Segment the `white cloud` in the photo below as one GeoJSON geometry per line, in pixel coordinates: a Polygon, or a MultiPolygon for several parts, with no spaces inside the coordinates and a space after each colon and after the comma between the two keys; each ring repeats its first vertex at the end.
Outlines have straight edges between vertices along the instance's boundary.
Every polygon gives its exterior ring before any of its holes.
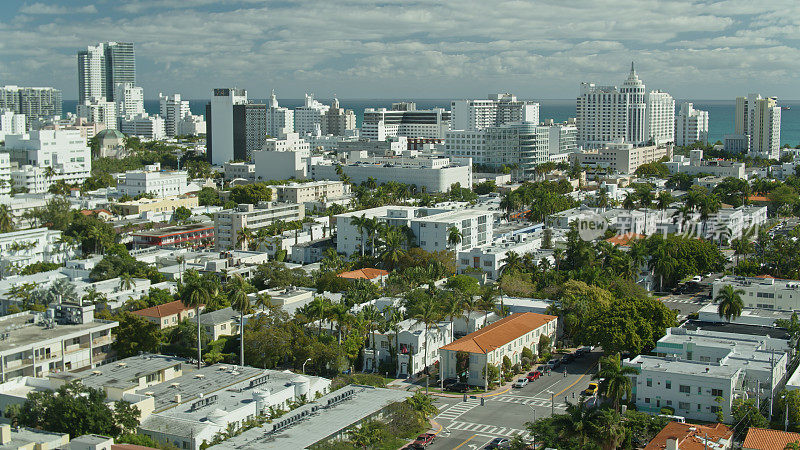
{"type": "Polygon", "coordinates": [[[19,12],[24,14],[43,15],[53,15],[76,14],[93,14],[98,12],[94,5],[88,5],[76,8],[51,4],[37,3],[33,3],[29,5],[25,3],[19,10],[19,12]]]}

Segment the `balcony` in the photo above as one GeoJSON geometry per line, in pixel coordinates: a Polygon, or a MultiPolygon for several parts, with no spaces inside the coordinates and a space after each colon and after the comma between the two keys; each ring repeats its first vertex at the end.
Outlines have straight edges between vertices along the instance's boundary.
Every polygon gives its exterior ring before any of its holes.
{"type": "Polygon", "coordinates": [[[29,358],[25,358],[21,359],[18,359],[10,361],[6,361],[5,368],[4,366],[4,371],[13,370],[32,365],[33,364],[33,360],[29,358]]]}
{"type": "Polygon", "coordinates": [[[112,339],[111,336],[105,336],[97,338],[96,338],[92,340],[92,347],[96,347],[105,345],[110,344],[112,343],[112,339]]]}

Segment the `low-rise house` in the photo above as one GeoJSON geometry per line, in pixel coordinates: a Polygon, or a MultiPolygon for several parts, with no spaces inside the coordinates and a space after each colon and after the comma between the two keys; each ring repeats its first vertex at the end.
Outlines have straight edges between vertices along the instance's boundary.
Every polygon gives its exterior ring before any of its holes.
{"type": "Polygon", "coordinates": [[[732,448],[733,440],[733,430],[724,424],[701,425],[671,421],[647,444],[643,450],[726,450],[732,448]]]}
{"type": "MultiPolygon", "coordinates": [[[[191,319],[195,317],[195,308],[186,306],[182,301],[179,300],[131,312],[134,314],[142,317],[153,323],[159,325],[159,329],[163,329],[177,325],[182,321],[186,319],[191,319]]],[[[205,310],[205,305],[200,305],[200,311],[205,310]]]]}
{"type": "Polygon", "coordinates": [[[364,268],[341,273],[337,275],[338,277],[351,280],[360,279],[368,280],[376,284],[383,285],[388,277],[389,273],[388,271],[382,269],[368,268],[364,268]]]}
{"type": "Polygon", "coordinates": [[[513,364],[520,363],[523,348],[529,348],[535,355],[538,351],[538,343],[543,335],[548,336],[551,342],[555,342],[558,325],[558,318],[554,316],[532,313],[522,313],[511,315],[489,325],[440,348],[440,365],[442,376],[446,378],[452,378],[458,375],[458,361],[459,353],[468,354],[467,383],[474,386],[488,386],[486,375],[488,368],[488,364],[497,365],[502,364],[503,358],[507,356],[513,364]]]}
{"type": "Polygon", "coordinates": [[[0,449],[5,450],[44,450],[61,448],[69,443],[69,434],[52,432],[32,428],[18,427],[13,428],[8,424],[0,424],[0,449]]]}
{"type": "Polygon", "coordinates": [[[742,450],[785,450],[789,444],[800,442],[800,433],[782,431],[778,430],[750,427],[742,445],[742,450]]]}
{"type": "Polygon", "coordinates": [[[200,315],[200,322],[201,326],[212,340],[216,340],[223,336],[237,335],[239,332],[239,324],[240,314],[231,307],[227,307],[222,309],[210,312],[204,313],[200,315]]]}
{"type": "Polygon", "coordinates": [[[439,322],[426,330],[426,324],[409,319],[398,323],[396,331],[382,332],[375,332],[375,349],[373,353],[372,340],[370,335],[370,344],[363,349],[363,371],[391,371],[395,377],[404,378],[415,374],[439,360],[439,348],[451,342],[453,338],[452,323],[448,322],[439,322]],[[396,367],[386,366],[396,357],[396,367]],[[426,340],[427,333],[427,360],[425,350],[426,340]]]}

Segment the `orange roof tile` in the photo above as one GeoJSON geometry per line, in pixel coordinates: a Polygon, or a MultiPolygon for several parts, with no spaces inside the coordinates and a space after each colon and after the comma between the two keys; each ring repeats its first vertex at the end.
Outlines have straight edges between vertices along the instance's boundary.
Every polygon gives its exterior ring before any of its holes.
{"type": "Polygon", "coordinates": [[[787,432],[776,430],[751,427],[748,431],[742,447],[745,450],[784,450],[787,444],[800,441],[800,433],[787,432]]]}
{"type": "Polygon", "coordinates": [[[752,195],[748,197],[748,200],[752,202],[768,202],[769,200],[770,199],[765,196],[752,195]]]}
{"type": "Polygon", "coordinates": [[[641,234],[633,233],[627,233],[623,234],[620,234],[613,236],[610,238],[606,239],[606,241],[614,245],[622,246],[626,246],[633,240],[643,239],[647,236],[641,234]]]}
{"type": "Polygon", "coordinates": [[[517,338],[558,318],[555,316],[526,312],[511,315],[440,348],[441,349],[485,354],[498,348],[517,338]]]}
{"type": "MultiPolygon", "coordinates": [[[[195,308],[190,308],[184,305],[182,301],[179,300],[147,308],[131,312],[134,314],[147,317],[156,317],[161,318],[171,316],[179,313],[183,311],[194,309],[195,308]]],[[[202,308],[204,305],[201,305],[202,308]]]]}
{"type": "Polygon", "coordinates": [[[385,270],[372,268],[364,268],[338,274],[338,277],[350,279],[367,279],[369,280],[383,276],[388,276],[389,272],[385,270]]]}
{"type": "Polygon", "coordinates": [[[695,425],[690,423],[670,422],[648,443],[644,450],[657,450],[666,448],[667,439],[676,439],[679,450],[706,450],[705,441],[706,435],[711,442],[718,442],[722,439],[730,440],[733,434],[732,429],[723,424],[718,423],[711,426],[695,425]]]}

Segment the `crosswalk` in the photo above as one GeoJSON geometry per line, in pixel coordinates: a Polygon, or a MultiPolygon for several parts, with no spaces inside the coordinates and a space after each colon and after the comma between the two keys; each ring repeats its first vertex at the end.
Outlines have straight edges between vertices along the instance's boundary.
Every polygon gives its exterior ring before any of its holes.
{"type": "MultiPolygon", "coordinates": [[[[491,400],[509,403],[514,403],[524,405],[528,405],[544,407],[550,407],[551,405],[550,400],[531,398],[516,396],[505,395],[501,395],[496,397],[491,400]]],[[[557,409],[566,409],[567,404],[563,403],[556,402],[554,407],[557,409]]]]}
{"type": "Polygon", "coordinates": [[[455,404],[444,411],[435,417],[438,419],[454,420],[458,418],[462,415],[471,410],[480,404],[480,399],[470,399],[466,402],[460,402],[455,404]]]}
{"type": "Polygon", "coordinates": [[[482,434],[494,436],[512,437],[519,434],[525,436],[529,433],[526,430],[490,425],[467,422],[455,421],[445,428],[449,430],[463,430],[478,434],[482,434]]]}

